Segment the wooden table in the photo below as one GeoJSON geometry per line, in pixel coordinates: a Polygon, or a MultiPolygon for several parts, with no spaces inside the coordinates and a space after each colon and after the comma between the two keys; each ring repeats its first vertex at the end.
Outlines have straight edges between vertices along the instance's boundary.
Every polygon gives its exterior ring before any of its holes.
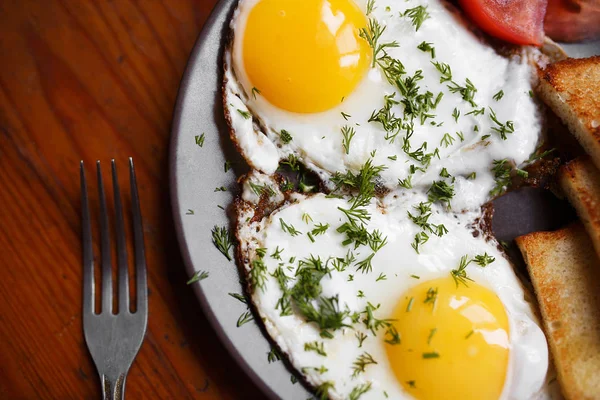
{"type": "Polygon", "coordinates": [[[129,374],[127,389],[128,399],[183,399],[258,398],[263,397],[225,350],[209,325],[189,287],[176,242],[170,208],[167,159],[171,119],[179,82],[194,42],[216,0],[9,0],[0,2],[0,399],[99,399],[100,389],[96,372],[83,340],[81,314],[81,255],[80,232],[79,161],[84,160],[88,167],[88,180],[92,179],[95,160],[104,162],[106,178],[111,157],[121,165],[122,185],[126,184],[126,162],[129,155],[135,159],[144,219],[149,279],[149,327],[144,344],[129,374]]]}

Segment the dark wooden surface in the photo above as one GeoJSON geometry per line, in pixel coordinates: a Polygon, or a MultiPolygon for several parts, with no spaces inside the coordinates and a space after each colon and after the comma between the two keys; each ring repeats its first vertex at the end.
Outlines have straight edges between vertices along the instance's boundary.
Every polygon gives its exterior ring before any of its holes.
{"type": "Polygon", "coordinates": [[[107,174],[111,157],[121,164],[122,185],[126,183],[125,164],[130,155],[136,163],[144,219],[149,279],[149,328],[142,348],[128,376],[127,399],[206,399],[261,398],[258,391],[228,354],[208,324],[189,287],[175,239],[169,201],[167,159],[171,117],[181,75],[196,38],[216,0],[0,0],[0,399],[98,399],[101,388],[82,336],[80,214],[78,170],[80,159],[88,165],[88,179],[93,177],[93,162],[102,160],[107,174]]]}

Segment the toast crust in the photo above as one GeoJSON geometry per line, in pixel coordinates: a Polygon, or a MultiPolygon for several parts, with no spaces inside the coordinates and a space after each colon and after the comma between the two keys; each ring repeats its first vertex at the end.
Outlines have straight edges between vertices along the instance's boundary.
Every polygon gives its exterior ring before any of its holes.
{"type": "Polygon", "coordinates": [[[576,210],[594,246],[597,255],[600,257],[600,170],[598,170],[588,156],[578,158],[562,166],[559,171],[558,178],[559,184],[569,200],[576,210]]]}
{"type": "Polygon", "coordinates": [[[578,223],[555,232],[537,232],[518,237],[516,241],[525,259],[534,288],[535,293],[540,305],[545,330],[558,373],[558,377],[564,396],[568,399],[600,399],[600,262],[582,225],[578,223]]]}
{"type": "Polygon", "coordinates": [[[597,167],[600,168],[600,55],[583,59],[568,59],[557,62],[540,71],[538,91],[543,101],[562,119],[592,158],[597,167]]]}

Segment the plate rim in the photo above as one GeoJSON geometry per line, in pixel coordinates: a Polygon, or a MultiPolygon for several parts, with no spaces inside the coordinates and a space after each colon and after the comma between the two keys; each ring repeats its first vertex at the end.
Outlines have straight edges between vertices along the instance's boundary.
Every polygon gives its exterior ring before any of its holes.
{"type": "MultiPolygon", "coordinates": [[[[183,216],[178,194],[180,182],[178,178],[179,169],[177,163],[180,142],[182,138],[181,119],[183,105],[188,94],[194,70],[193,66],[206,41],[208,32],[214,29],[219,16],[224,13],[232,0],[218,0],[210,13],[199,34],[189,55],[185,69],[179,84],[170,131],[168,162],[169,196],[178,246],[183,260],[186,272],[190,278],[196,272],[190,252],[190,243],[184,231],[183,216]]],[[[192,288],[205,316],[221,342],[236,362],[259,389],[271,399],[281,399],[261,377],[246,361],[237,349],[222,325],[218,320],[215,313],[211,307],[201,285],[193,285],[192,288]]]]}

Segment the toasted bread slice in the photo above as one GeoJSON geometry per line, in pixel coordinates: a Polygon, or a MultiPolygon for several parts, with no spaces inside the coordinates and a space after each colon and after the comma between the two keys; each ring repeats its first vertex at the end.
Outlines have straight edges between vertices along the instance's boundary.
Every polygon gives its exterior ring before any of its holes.
{"type": "Polygon", "coordinates": [[[600,55],[583,59],[567,59],[550,65],[540,73],[538,92],[544,102],[562,119],[592,158],[597,167],[600,168],[600,55]]]}
{"type": "Polygon", "coordinates": [[[560,185],[571,203],[575,208],[586,229],[588,234],[591,239],[595,249],[596,253],[600,258],[600,170],[594,165],[588,156],[576,159],[561,167],[558,176],[560,185]]]}
{"type": "Polygon", "coordinates": [[[600,399],[600,261],[583,226],[579,223],[554,232],[538,232],[519,237],[515,239],[525,259],[540,306],[546,333],[556,366],[559,380],[564,396],[568,399],[600,399]]]}

